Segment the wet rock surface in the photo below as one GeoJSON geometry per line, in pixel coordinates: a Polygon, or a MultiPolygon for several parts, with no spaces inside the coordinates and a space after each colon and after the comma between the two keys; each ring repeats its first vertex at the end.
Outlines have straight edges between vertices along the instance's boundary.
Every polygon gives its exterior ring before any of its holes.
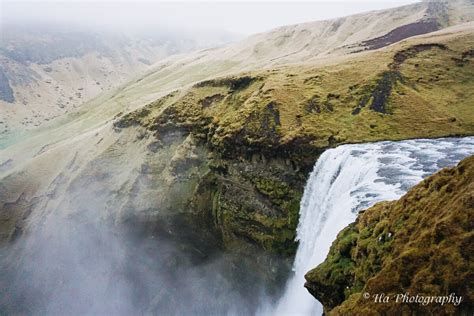
{"type": "Polygon", "coordinates": [[[379,203],[360,214],[355,223],[349,225],[341,232],[333,243],[328,256],[322,264],[307,273],[305,286],[323,305],[327,314],[336,315],[349,313],[426,314],[469,314],[473,309],[473,296],[470,288],[472,255],[468,250],[472,241],[472,219],[474,171],[474,155],[460,162],[457,167],[445,169],[426,179],[412,189],[398,201],[379,203]],[[458,305],[433,303],[428,304],[396,302],[396,295],[404,293],[413,296],[448,296],[453,293],[458,296],[462,296],[463,300],[458,305]],[[381,293],[392,298],[388,302],[382,303],[375,300],[373,295],[381,293]]]}

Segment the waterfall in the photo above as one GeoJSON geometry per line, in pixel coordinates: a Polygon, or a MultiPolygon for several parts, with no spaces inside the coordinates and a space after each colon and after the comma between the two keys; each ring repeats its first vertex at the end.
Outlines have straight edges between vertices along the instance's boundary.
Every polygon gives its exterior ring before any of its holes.
{"type": "Polygon", "coordinates": [[[464,138],[424,139],[395,142],[382,142],[366,144],[344,145],[325,151],[318,160],[308,180],[301,203],[299,224],[297,230],[297,238],[299,245],[293,267],[294,274],[289,280],[284,294],[271,314],[278,315],[317,315],[322,313],[322,306],[304,288],[304,274],[324,261],[335,238],[341,230],[356,219],[358,211],[365,209],[380,201],[397,199],[411,187],[419,182],[425,177],[444,167],[454,165],[462,159],[474,153],[474,136],[464,138]]]}

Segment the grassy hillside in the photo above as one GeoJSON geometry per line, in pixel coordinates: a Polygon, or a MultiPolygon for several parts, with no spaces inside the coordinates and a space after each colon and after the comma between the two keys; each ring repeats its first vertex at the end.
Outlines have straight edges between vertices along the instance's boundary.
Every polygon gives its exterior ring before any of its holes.
{"type": "MultiPolygon", "coordinates": [[[[16,83],[10,82],[9,86],[13,86],[13,96],[8,87],[0,87],[0,94],[11,100],[11,95],[20,103],[13,108],[7,103],[1,101],[6,110],[0,127],[6,134],[0,136],[0,145],[18,141],[18,134],[24,133],[24,126],[41,125],[41,132],[62,125],[68,125],[61,134],[68,137],[97,126],[121,111],[127,112],[140,107],[175,89],[182,88],[198,81],[255,69],[271,68],[294,63],[325,64],[336,56],[377,49],[417,35],[424,34],[474,20],[474,6],[470,0],[458,0],[446,2],[422,2],[391,9],[363,13],[336,19],[284,26],[264,33],[257,34],[228,45],[170,57],[152,66],[148,74],[133,80],[86,103],[82,103],[108,87],[116,87],[118,82],[123,82],[123,73],[131,73],[129,68],[117,72],[118,62],[109,63],[100,55],[88,54],[86,59],[68,58],[44,65],[38,64],[27,67],[10,58],[9,66],[3,70],[8,78],[18,78],[31,77],[32,73],[37,73],[41,79],[35,81],[39,84],[40,96],[33,90],[23,89],[16,83]],[[44,115],[45,111],[57,115],[68,110],[68,114],[50,123],[50,115],[44,115]],[[41,111],[32,112],[34,104],[42,104],[41,111]],[[106,63],[106,78],[102,70],[93,70],[106,63]],[[76,82],[89,81],[87,86],[76,86],[76,82]],[[81,128],[75,129],[77,121],[81,121],[81,128]],[[80,106],[80,110],[70,110],[75,106],[80,106]]],[[[141,50],[137,52],[136,48],[130,56],[118,60],[135,61],[140,69],[146,67],[141,57],[149,61],[157,60],[147,55],[154,52],[160,54],[161,50],[141,50]]],[[[20,46],[19,57],[30,59],[35,56],[48,59],[49,48],[40,52],[22,51],[20,46]]],[[[26,136],[38,135],[37,129],[26,136]]]]}
{"type": "Polygon", "coordinates": [[[332,65],[314,66],[305,64],[285,66],[199,82],[187,90],[176,91],[138,111],[127,114],[117,122],[116,126],[124,127],[136,124],[158,131],[178,127],[189,130],[224,155],[250,155],[255,152],[281,156],[297,160],[314,159],[315,153],[322,149],[339,144],[390,139],[394,140],[421,137],[433,137],[474,133],[474,58],[474,33],[468,32],[457,36],[443,37],[429,37],[416,40],[410,40],[381,51],[362,54],[332,65]]]}
{"type": "MultiPolygon", "coordinates": [[[[377,16],[366,30],[350,40],[358,46],[345,49],[339,41],[320,54],[316,52],[321,37],[314,36],[302,54],[284,55],[300,37],[287,36],[280,47],[265,40],[294,28],[302,30],[316,24],[286,27],[220,48],[170,58],[154,66],[152,72],[81,106],[80,111],[68,114],[33,132],[17,133],[0,140],[1,155],[0,166],[0,243],[12,241],[38,226],[47,215],[82,216],[82,200],[90,201],[99,219],[119,225],[126,225],[151,236],[160,236],[177,243],[190,254],[205,262],[211,253],[230,253],[229,275],[238,280],[244,271],[256,271],[255,275],[280,290],[287,274],[297,245],[294,240],[298,218],[299,203],[308,174],[321,152],[329,147],[344,143],[474,134],[473,74],[474,24],[467,24],[412,38],[378,50],[361,50],[360,42],[375,36],[380,37],[394,28],[423,18],[427,7],[417,4],[414,14],[407,8],[355,16],[344,20],[360,23],[373,15],[377,16]],[[367,31],[380,25],[391,15],[392,24],[374,33],[367,31]]],[[[350,29],[350,23],[336,32],[350,29]]]]}
{"type": "Polygon", "coordinates": [[[127,34],[117,31],[58,24],[51,25],[46,22],[33,22],[24,26],[16,23],[3,23],[2,38],[0,42],[0,138],[4,134],[13,133],[45,124],[54,118],[74,110],[103,92],[111,90],[148,70],[152,64],[173,54],[187,52],[213,44],[217,45],[221,43],[217,35],[210,35],[210,42],[206,42],[195,36],[176,31],[161,32],[155,29],[127,34]]]}
{"type": "Polygon", "coordinates": [[[472,52],[474,45],[474,34],[471,26],[461,28],[453,33],[449,32],[411,39],[383,50],[354,55],[322,65],[304,64],[284,66],[201,81],[186,89],[177,90],[138,110],[116,117],[114,127],[117,132],[144,129],[150,139],[166,148],[170,135],[181,133],[190,137],[207,151],[206,170],[189,201],[194,212],[207,216],[220,233],[226,248],[239,248],[250,242],[271,252],[291,256],[296,246],[294,240],[299,202],[306,177],[320,153],[327,148],[344,143],[474,134],[474,88],[474,63],[472,52]]]}
{"type": "MultiPolygon", "coordinates": [[[[53,179],[61,177],[61,191],[73,180],[84,176],[90,169],[89,165],[101,160],[102,155],[111,151],[113,159],[102,172],[107,172],[117,185],[130,186],[132,178],[140,177],[142,160],[149,164],[160,155],[160,150],[169,150],[169,155],[183,161],[182,166],[195,165],[195,150],[202,152],[198,169],[186,168],[196,180],[187,186],[182,183],[182,176],[171,170],[168,176],[161,167],[151,173],[160,184],[159,189],[167,191],[171,181],[181,193],[172,195],[182,200],[167,199],[166,205],[176,202],[176,208],[202,216],[218,231],[225,247],[235,248],[235,243],[260,247],[290,257],[295,248],[294,238],[299,202],[308,173],[321,152],[329,147],[344,143],[474,134],[473,87],[474,70],[472,52],[474,45],[474,24],[468,24],[397,43],[384,49],[340,56],[317,61],[266,68],[204,80],[174,91],[145,106],[127,113],[117,112],[120,108],[133,106],[160,93],[154,90],[153,74],[125,87],[116,95],[105,95],[76,114],[7,148],[1,165],[2,181],[0,192],[5,207],[20,211],[10,211],[5,226],[5,236],[11,236],[25,209],[33,208],[35,198],[48,200],[48,190],[60,185],[53,179]],[[128,170],[126,178],[122,170],[128,170]]],[[[180,82],[168,83],[162,78],[165,90],[175,86],[180,82]]]]}
{"type": "Polygon", "coordinates": [[[460,162],[457,167],[443,170],[426,179],[412,189],[398,201],[380,203],[361,213],[355,223],[351,224],[340,232],[325,261],[306,275],[307,282],[305,286],[323,304],[328,315],[375,315],[384,314],[451,315],[472,314],[474,298],[473,287],[473,247],[474,155],[460,162]],[[396,295],[405,293],[410,295],[437,296],[448,296],[453,293],[464,298],[460,305],[434,303],[423,305],[396,302],[396,295]],[[386,303],[374,302],[374,295],[378,293],[383,293],[392,298],[386,303]],[[370,293],[370,298],[364,297],[362,293],[370,293]]]}

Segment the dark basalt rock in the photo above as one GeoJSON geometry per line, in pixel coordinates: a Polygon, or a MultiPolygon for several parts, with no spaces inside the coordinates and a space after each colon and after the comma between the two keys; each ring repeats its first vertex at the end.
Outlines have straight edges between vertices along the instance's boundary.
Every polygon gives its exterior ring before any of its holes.
{"type": "Polygon", "coordinates": [[[375,87],[368,93],[363,96],[360,100],[358,106],[352,112],[353,115],[356,115],[360,113],[361,109],[369,105],[369,108],[374,111],[379,113],[388,114],[387,107],[388,101],[391,94],[393,88],[397,82],[404,82],[404,79],[400,72],[392,70],[390,70],[382,73],[380,78],[376,82],[375,87]]]}
{"type": "Polygon", "coordinates": [[[449,49],[443,44],[435,43],[429,43],[427,44],[422,44],[414,45],[406,49],[400,51],[395,54],[393,58],[393,62],[391,66],[393,68],[395,68],[399,66],[403,63],[409,58],[415,57],[418,53],[436,48],[440,49],[441,50],[445,50],[449,49]]]}
{"type": "Polygon", "coordinates": [[[215,95],[205,97],[205,98],[199,101],[199,102],[202,106],[204,108],[211,106],[213,103],[221,101],[224,97],[224,95],[220,94],[213,94],[215,95]]]}
{"type": "Polygon", "coordinates": [[[434,43],[429,43],[425,44],[418,44],[399,51],[393,56],[393,61],[389,66],[389,70],[382,72],[373,87],[365,87],[366,92],[360,99],[358,106],[352,110],[352,115],[358,115],[362,109],[368,105],[371,110],[385,114],[390,114],[387,110],[387,105],[394,86],[398,83],[407,84],[407,83],[400,71],[400,67],[407,59],[415,57],[418,54],[425,51],[433,49],[447,50],[448,48],[444,44],[434,43]]]}
{"type": "Polygon", "coordinates": [[[0,100],[2,100],[9,103],[14,103],[15,99],[12,88],[11,87],[8,79],[4,72],[0,68],[0,100]]]}
{"type": "Polygon", "coordinates": [[[436,31],[440,28],[439,24],[435,21],[422,21],[413,23],[401,26],[380,37],[365,41],[361,44],[366,47],[366,49],[372,50],[384,47],[410,37],[414,36],[428,33],[436,31]]]}
{"type": "Polygon", "coordinates": [[[193,86],[197,88],[208,87],[227,87],[233,91],[241,90],[246,88],[258,78],[249,76],[244,76],[240,77],[234,77],[214,79],[202,81],[193,86]]]}
{"type": "Polygon", "coordinates": [[[321,113],[320,101],[320,97],[317,95],[316,95],[312,97],[306,106],[305,110],[306,110],[307,113],[321,113]]]}
{"type": "Polygon", "coordinates": [[[468,51],[464,51],[461,55],[461,58],[454,57],[452,58],[456,64],[457,66],[462,67],[467,63],[469,62],[470,58],[473,58],[474,56],[474,50],[466,50],[468,51]]]}
{"type": "Polygon", "coordinates": [[[334,100],[338,100],[340,97],[340,95],[331,93],[328,93],[325,100],[321,102],[321,97],[317,95],[313,96],[309,101],[305,108],[306,113],[320,113],[324,111],[327,112],[333,112],[334,110],[334,100]]]}
{"type": "Polygon", "coordinates": [[[265,113],[264,114],[264,119],[262,123],[262,127],[266,129],[272,126],[273,130],[277,126],[281,125],[280,121],[280,117],[278,108],[275,102],[271,102],[267,104],[265,113]]]}

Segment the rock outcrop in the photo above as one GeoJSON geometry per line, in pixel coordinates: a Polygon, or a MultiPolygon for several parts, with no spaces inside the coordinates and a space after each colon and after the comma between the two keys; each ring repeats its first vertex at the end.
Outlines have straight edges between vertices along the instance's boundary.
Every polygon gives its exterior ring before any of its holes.
{"type": "MultiPolygon", "coordinates": [[[[54,121],[33,135],[26,132],[1,139],[0,146],[4,147],[0,164],[0,233],[4,244],[13,241],[41,224],[42,220],[53,212],[72,217],[85,215],[83,201],[87,199],[95,218],[120,226],[124,225],[145,235],[173,241],[195,262],[205,263],[218,253],[228,255],[226,280],[240,281],[246,277],[241,292],[255,300],[257,296],[252,283],[259,278],[272,289],[280,289],[288,273],[296,246],[294,241],[300,199],[310,170],[321,152],[330,147],[346,143],[474,134],[474,113],[472,109],[474,68],[471,51],[474,41],[474,24],[467,24],[403,41],[383,49],[342,55],[341,51],[325,59],[311,59],[312,50],[304,51],[307,60],[291,55],[291,63],[280,55],[294,50],[288,35],[281,39],[286,50],[270,47],[272,54],[262,54],[261,39],[279,37],[297,26],[293,26],[264,35],[257,35],[240,44],[234,44],[222,48],[169,59],[155,66],[154,71],[124,87],[115,94],[103,95],[82,106],[81,110],[54,121]],[[244,275],[249,271],[256,271],[251,277],[244,275]]],[[[393,20],[410,9],[396,10],[393,20]]],[[[391,12],[382,11],[375,19],[380,19],[391,12]]],[[[350,19],[365,23],[363,18],[357,16],[350,19]]],[[[319,46],[312,43],[315,53],[319,46]]],[[[301,44],[296,36],[293,43],[301,44]]],[[[423,12],[422,5],[415,6],[423,12]]]]}
{"type": "MultiPolygon", "coordinates": [[[[437,43],[406,43],[387,52],[373,53],[370,58],[357,59],[317,69],[300,66],[286,67],[254,72],[202,81],[187,89],[177,90],[136,111],[130,112],[115,120],[114,125],[117,133],[135,128],[143,128],[151,142],[166,143],[169,134],[178,131],[191,138],[208,153],[203,161],[206,171],[202,173],[203,181],[197,185],[194,198],[190,205],[197,207],[195,212],[207,215],[221,233],[225,244],[238,240],[252,243],[277,254],[293,254],[295,247],[294,239],[300,197],[308,174],[319,154],[325,149],[338,144],[380,140],[394,140],[412,138],[473,134],[472,123],[474,119],[469,103],[474,67],[457,67],[454,57],[463,55],[466,47],[459,42],[472,43],[472,34],[459,39],[437,43]],[[462,81],[462,95],[449,92],[462,81]],[[433,69],[434,62],[440,65],[433,69]]],[[[187,157],[181,165],[193,164],[184,150],[180,155],[187,157]]]]}
{"type": "Polygon", "coordinates": [[[446,315],[471,315],[474,307],[473,278],[474,182],[474,155],[460,162],[457,167],[444,169],[412,188],[407,194],[397,201],[379,203],[365,211],[361,212],[355,223],[351,224],[339,233],[331,248],[327,258],[322,264],[307,273],[305,286],[323,305],[327,315],[377,315],[381,314],[394,315],[446,315]],[[434,301],[428,302],[432,296],[443,296],[447,298],[442,305],[439,298],[434,301]]]}

